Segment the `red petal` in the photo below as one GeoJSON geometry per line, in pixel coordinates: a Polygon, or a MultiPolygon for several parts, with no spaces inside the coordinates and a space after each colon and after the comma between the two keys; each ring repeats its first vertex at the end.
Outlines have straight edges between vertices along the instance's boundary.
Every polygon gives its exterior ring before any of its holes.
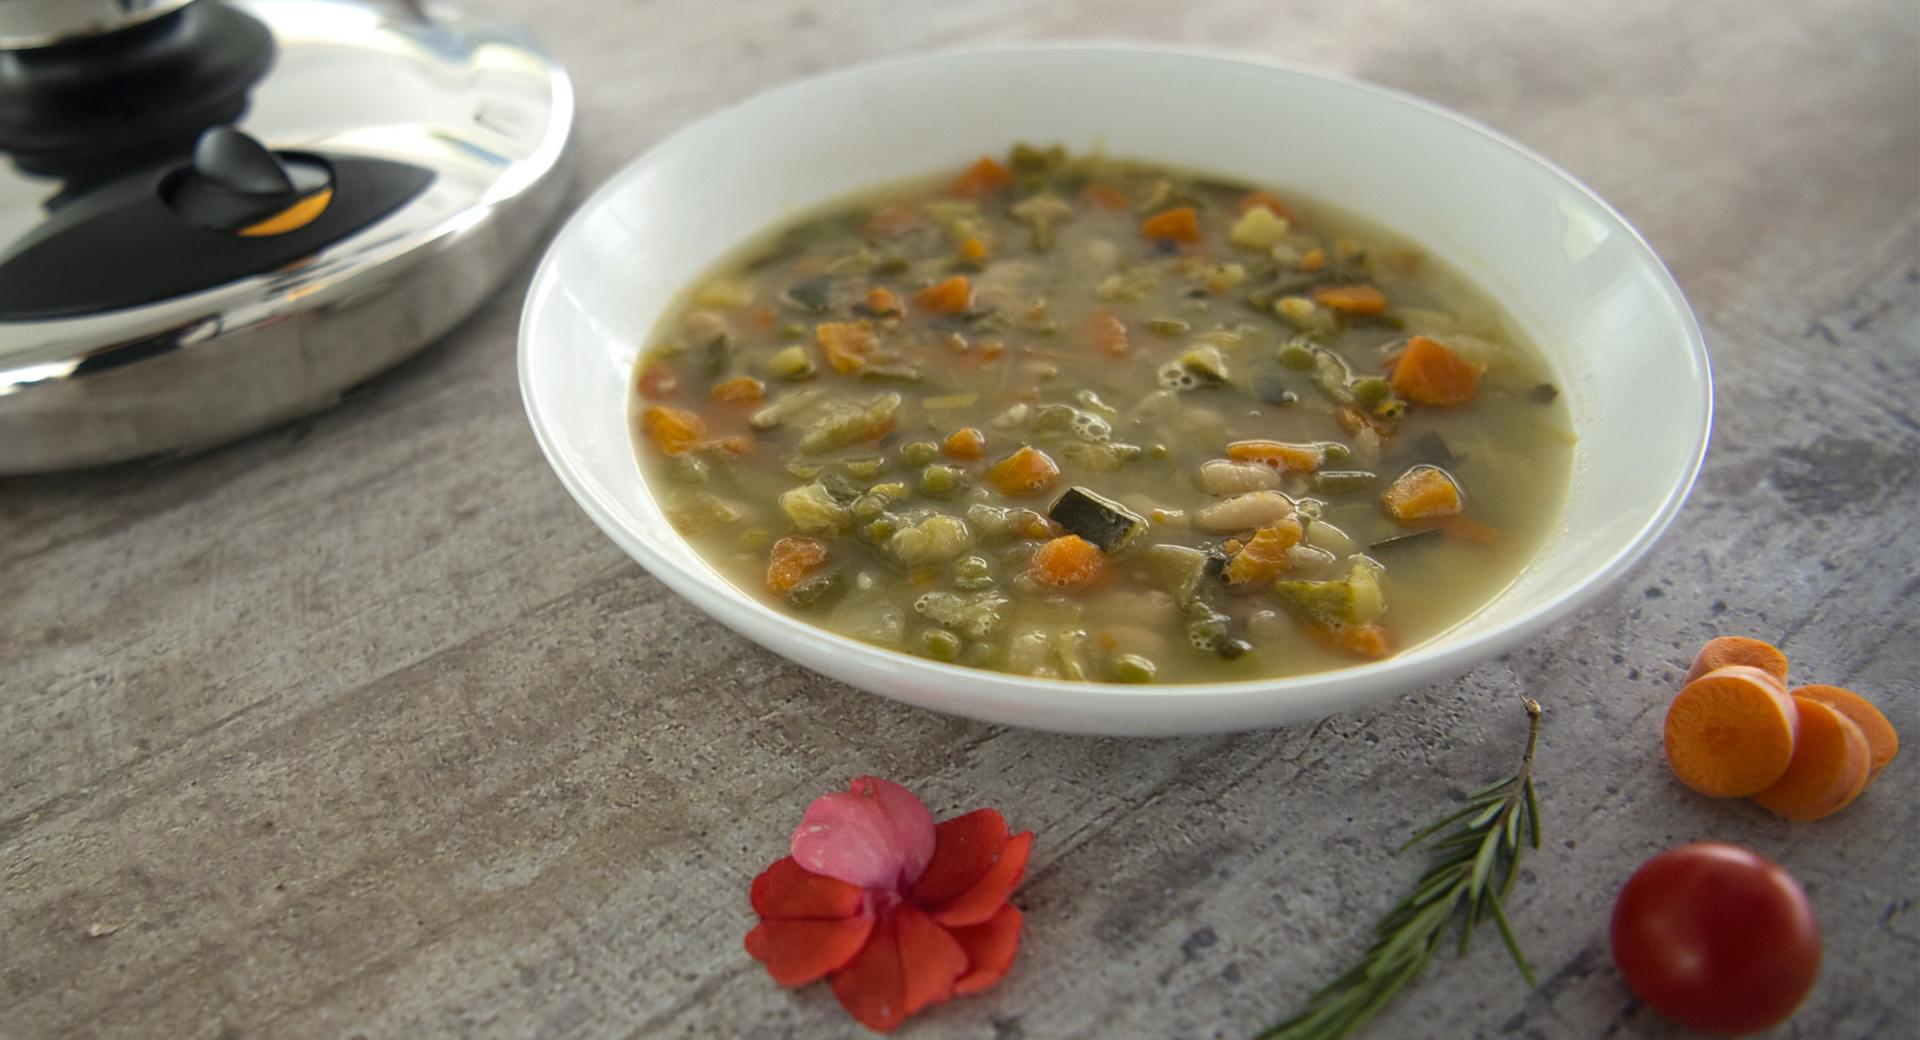
{"type": "Polygon", "coordinates": [[[955,979],[968,970],[967,952],[950,934],[910,904],[902,904],[881,918],[867,943],[853,959],[832,976],[832,988],[848,1012],[867,1027],[883,1032],[894,1030],[908,1015],[952,997],[955,979]]]}
{"type": "Polygon", "coordinates": [[[1029,857],[1033,836],[1032,832],[1023,832],[1007,841],[985,873],[976,882],[955,898],[938,905],[927,907],[936,922],[949,927],[959,927],[979,924],[991,918],[1000,908],[1018,885],[1029,857]]]}
{"type": "Polygon", "coordinates": [[[763,962],[772,978],[782,986],[799,986],[813,981],[844,966],[860,953],[874,931],[874,917],[868,914],[838,919],[765,920],[745,936],[745,948],[752,957],[763,962]]]}
{"type": "Polygon", "coordinates": [[[978,881],[992,865],[1009,837],[1004,818],[995,810],[987,807],[938,824],[935,830],[935,843],[931,863],[912,890],[913,899],[922,906],[936,906],[956,898],[978,881]]]}
{"type": "Polygon", "coordinates": [[[790,856],[775,862],[753,880],[750,889],[751,904],[762,919],[804,919],[845,918],[860,911],[863,892],[860,888],[835,879],[809,873],[790,856]]]}
{"type": "Polygon", "coordinates": [[[806,870],[865,888],[896,890],[920,878],[933,854],[935,827],[930,813],[914,795],[898,784],[868,776],[856,778],[848,791],[822,796],[809,805],[791,840],[791,853],[806,870]]]}
{"type": "Polygon", "coordinates": [[[1023,922],[1021,913],[1010,905],[1004,905],[983,924],[950,929],[950,933],[966,951],[969,959],[969,970],[954,983],[954,995],[974,994],[988,988],[1005,976],[1010,968],[1018,948],[1023,922]]]}

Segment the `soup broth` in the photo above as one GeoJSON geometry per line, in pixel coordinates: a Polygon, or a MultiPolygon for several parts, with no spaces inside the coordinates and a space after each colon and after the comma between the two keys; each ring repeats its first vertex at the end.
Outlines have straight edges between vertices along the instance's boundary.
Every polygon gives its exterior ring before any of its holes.
{"type": "Polygon", "coordinates": [[[702,279],[658,325],[636,369],[633,417],[640,465],[670,519],[721,575],[776,608],[856,639],[945,661],[1030,675],[1102,681],[1230,681],[1320,671],[1400,652],[1471,616],[1517,575],[1557,523],[1574,438],[1547,366],[1489,300],[1419,247],[1332,205],[1147,164],[1024,147],[956,174],[874,191],[803,215],[747,246],[702,279]]]}

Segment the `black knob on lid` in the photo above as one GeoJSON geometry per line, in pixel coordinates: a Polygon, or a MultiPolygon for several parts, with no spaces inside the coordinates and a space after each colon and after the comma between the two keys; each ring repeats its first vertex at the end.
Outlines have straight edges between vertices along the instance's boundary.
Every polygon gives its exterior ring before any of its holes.
{"type": "MultiPolygon", "coordinates": [[[[174,174],[163,189],[165,203],[188,222],[209,229],[247,234],[260,232],[249,230],[329,188],[332,179],[327,165],[309,157],[276,154],[242,131],[221,126],[202,133],[195,147],[191,165],[174,174]]],[[[324,206],[324,199],[314,205],[324,206]]]]}

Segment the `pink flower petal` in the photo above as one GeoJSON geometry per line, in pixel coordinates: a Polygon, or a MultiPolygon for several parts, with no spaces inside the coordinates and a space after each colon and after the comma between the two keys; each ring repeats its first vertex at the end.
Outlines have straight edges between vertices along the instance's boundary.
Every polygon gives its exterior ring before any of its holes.
{"type": "Polygon", "coordinates": [[[913,794],[897,784],[865,775],[854,780],[848,792],[825,795],[811,803],[791,839],[791,854],[804,870],[865,888],[901,891],[919,878],[934,855],[935,833],[932,815],[913,794]]]}

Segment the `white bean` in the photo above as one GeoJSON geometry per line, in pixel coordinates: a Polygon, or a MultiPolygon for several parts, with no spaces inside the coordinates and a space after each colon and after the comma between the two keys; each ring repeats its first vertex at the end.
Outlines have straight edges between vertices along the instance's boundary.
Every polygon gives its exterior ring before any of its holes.
{"type": "Polygon", "coordinates": [[[1225,496],[1279,488],[1283,477],[1278,470],[1263,464],[1216,459],[1203,463],[1199,471],[1199,483],[1201,490],[1210,495],[1225,496]]]}
{"type": "Polygon", "coordinates": [[[1231,532],[1257,529],[1273,521],[1291,516],[1295,510],[1292,500],[1277,491],[1266,490],[1239,495],[1211,505],[1194,513],[1195,526],[1214,532],[1231,532]]]}

